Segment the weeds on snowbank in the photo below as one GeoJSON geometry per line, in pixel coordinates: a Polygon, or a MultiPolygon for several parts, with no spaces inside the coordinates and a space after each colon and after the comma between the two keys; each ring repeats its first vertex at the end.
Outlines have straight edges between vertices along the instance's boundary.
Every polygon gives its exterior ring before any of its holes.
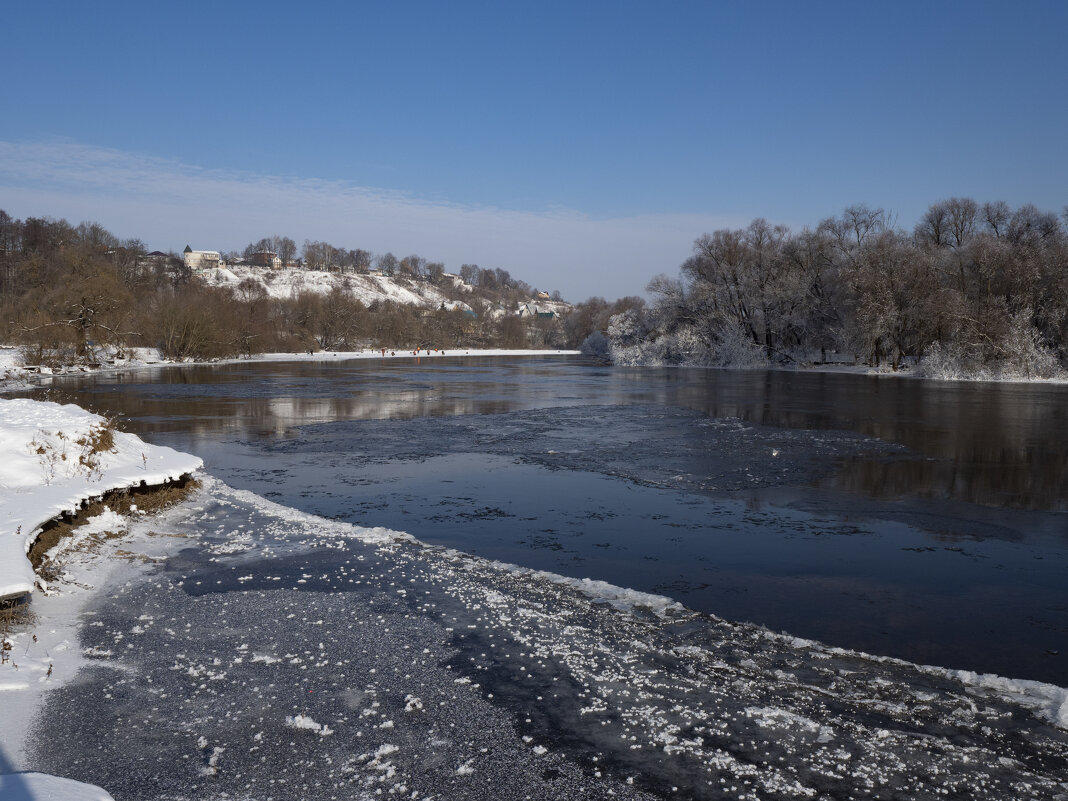
{"type": "Polygon", "coordinates": [[[87,481],[101,480],[105,466],[104,458],[107,453],[117,452],[115,445],[115,420],[106,417],[102,422],[92,424],[84,435],[75,439],[61,430],[53,432],[39,430],[28,446],[37,457],[46,486],[50,485],[60,471],[68,477],[83,474],[87,481]]]}

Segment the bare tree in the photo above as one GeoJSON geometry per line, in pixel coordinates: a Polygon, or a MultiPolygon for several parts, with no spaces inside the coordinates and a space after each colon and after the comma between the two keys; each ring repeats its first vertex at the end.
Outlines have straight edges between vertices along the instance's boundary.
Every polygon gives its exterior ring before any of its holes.
{"type": "Polygon", "coordinates": [[[997,237],[1003,236],[1006,230],[1008,222],[1011,216],[1011,212],[1009,206],[1003,201],[998,201],[994,202],[988,202],[983,204],[981,210],[983,221],[991,232],[997,237]]]}

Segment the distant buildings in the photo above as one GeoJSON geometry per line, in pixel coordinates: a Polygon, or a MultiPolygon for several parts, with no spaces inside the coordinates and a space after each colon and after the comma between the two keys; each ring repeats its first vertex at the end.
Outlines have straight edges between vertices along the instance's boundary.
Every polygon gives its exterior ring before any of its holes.
{"type": "MultiPolygon", "coordinates": [[[[524,317],[544,319],[552,319],[558,316],[556,311],[538,304],[533,301],[529,301],[518,305],[516,313],[518,317],[524,317]]],[[[545,300],[549,300],[547,293],[538,293],[539,299],[541,295],[545,295],[545,300]]]]}
{"type": "Polygon", "coordinates": [[[221,256],[219,252],[215,251],[194,251],[187,245],[183,252],[183,257],[185,264],[190,270],[199,271],[216,268],[220,266],[221,262],[221,256]]]}
{"type": "Polygon", "coordinates": [[[275,270],[283,269],[283,262],[280,256],[272,251],[266,250],[253,253],[249,258],[250,263],[254,266],[264,267],[275,270]]]}

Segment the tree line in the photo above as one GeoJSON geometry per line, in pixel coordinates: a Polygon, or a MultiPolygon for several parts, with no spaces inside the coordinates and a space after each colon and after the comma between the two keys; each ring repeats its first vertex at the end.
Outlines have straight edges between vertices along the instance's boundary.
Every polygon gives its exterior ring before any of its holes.
{"type": "MultiPolygon", "coordinates": [[[[133,347],[157,347],[167,359],[211,359],[266,352],[291,352],[372,348],[407,349],[417,347],[565,347],[569,337],[584,337],[590,332],[570,332],[559,319],[525,319],[513,314],[517,301],[531,299],[532,287],[503,270],[464,265],[460,271],[472,284],[466,288],[446,276],[443,265],[414,255],[399,259],[388,253],[377,256],[362,250],[346,250],[321,242],[306,241],[301,254],[307,269],[354,266],[357,273],[375,266],[398,281],[430,281],[447,300],[461,300],[472,309],[424,308],[381,300],[364,305],[343,280],[327,295],[307,291],[286,299],[270,298],[261,282],[247,279],[234,288],[210,286],[198,279],[177,254],[148,254],[140,239],[121,240],[95,222],[76,225],[48,218],[15,219],[0,209],[0,341],[21,345],[26,363],[55,367],[92,362],[109,352],[120,356],[133,347]]],[[[296,256],[297,246],[289,237],[269,237],[250,244],[243,253],[226,254],[232,259],[269,249],[288,261],[296,256]]]]}
{"type": "Polygon", "coordinates": [[[980,203],[968,198],[952,198],[931,205],[911,232],[901,229],[885,211],[858,204],[799,233],[759,218],[742,229],[723,229],[698,237],[677,278],[660,274],[647,286],[652,302],[611,317],[606,337],[594,337],[587,349],[609,352],[619,364],[684,364],[754,366],[771,363],[849,361],[893,368],[917,364],[926,374],[941,377],[1050,376],[1068,365],[1068,206],[1062,216],[1026,205],[1013,209],[1003,202],[980,203]]]}

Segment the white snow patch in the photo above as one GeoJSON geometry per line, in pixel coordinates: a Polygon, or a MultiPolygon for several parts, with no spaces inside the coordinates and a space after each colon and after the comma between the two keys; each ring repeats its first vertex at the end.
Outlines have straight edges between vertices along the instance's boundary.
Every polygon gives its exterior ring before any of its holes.
{"type": "Polygon", "coordinates": [[[115,801],[111,795],[97,786],[41,773],[29,772],[0,775],[0,799],[7,801],[115,801]]]}
{"type": "Polygon", "coordinates": [[[1037,681],[1007,678],[992,674],[981,674],[964,670],[947,670],[924,665],[923,669],[933,672],[939,672],[956,679],[969,686],[992,691],[1003,697],[1008,697],[1031,709],[1040,717],[1061,728],[1068,729],[1068,689],[1037,681]]]}
{"type": "Polygon", "coordinates": [[[284,723],[291,728],[302,729],[313,731],[324,737],[334,733],[328,726],[317,722],[309,716],[303,714],[299,714],[295,716],[287,716],[284,723]]]}

